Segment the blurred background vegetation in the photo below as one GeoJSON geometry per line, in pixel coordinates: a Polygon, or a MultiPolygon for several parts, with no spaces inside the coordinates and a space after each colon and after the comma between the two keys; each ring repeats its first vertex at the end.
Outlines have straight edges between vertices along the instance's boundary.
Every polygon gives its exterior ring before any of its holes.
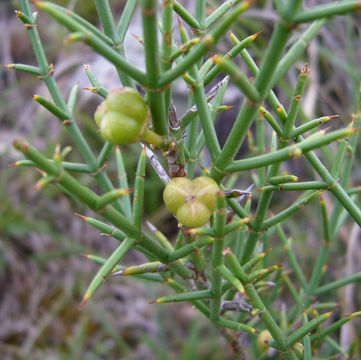
{"type": "MultiPolygon", "coordinates": [[[[21,156],[12,149],[11,142],[16,137],[25,137],[47,154],[52,154],[56,143],[73,145],[59,121],[42,109],[31,98],[32,93],[47,96],[43,84],[36,77],[0,68],[0,289],[0,356],[1,360],[20,359],[232,359],[232,352],[217,330],[186,304],[148,305],[148,302],[163,294],[165,290],[142,282],[119,278],[109,279],[81,312],[78,307],[83,294],[97,267],[80,255],[86,253],[97,253],[107,257],[118,243],[113,239],[102,235],[73,214],[87,215],[87,211],[54,187],[47,187],[39,193],[33,189],[39,175],[32,169],[7,167],[21,156]]],[[[355,112],[357,90],[360,79],[361,58],[360,13],[352,16],[336,17],[329,21],[309,47],[306,54],[286,76],[277,92],[281,100],[287,105],[289,89],[294,87],[299,71],[307,60],[311,69],[310,81],[303,102],[304,116],[316,117],[336,114],[340,115],[338,123],[329,125],[338,127],[349,122],[351,113],[355,112]]],[[[67,32],[44,15],[39,15],[39,29],[49,60],[55,64],[57,79],[65,93],[77,81],[82,89],[89,86],[82,65],[89,63],[101,82],[109,89],[119,87],[114,71],[104,60],[81,44],[63,45],[67,32]]],[[[14,14],[18,2],[2,0],[0,4],[0,64],[17,63],[34,64],[35,59],[23,26],[14,14]]],[[[257,60],[261,60],[275,20],[270,1],[256,1],[256,5],[231,29],[241,37],[264,30],[251,49],[257,60]]],[[[287,228],[294,237],[300,262],[306,266],[312,257],[321,230],[313,215],[318,209],[316,204],[292,218],[287,228]]],[[[147,172],[146,211],[147,219],[160,228],[171,238],[177,223],[165,209],[161,200],[162,185],[150,167],[147,172]]],[[[99,152],[102,145],[91,116],[101,98],[85,90],[81,92],[77,115],[77,120],[93,148],[99,152]]],[[[344,271],[351,222],[346,222],[341,231],[333,262],[328,270],[337,278],[338,272],[344,271]]],[[[94,23],[98,22],[93,1],[61,0],[54,1],[70,8],[94,23]]],[[[128,180],[133,183],[139,145],[124,147],[128,180]]],[[[224,139],[233,121],[236,110],[223,113],[218,136],[224,139]]],[[[126,46],[130,55],[136,61],[141,47],[129,33],[126,46]]],[[[182,85],[174,93],[179,116],[186,107],[182,85]]],[[[237,94],[231,89],[226,97],[227,105],[239,106],[237,94]]],[[[110,5],[119,19],[124,1],[113,0],[110,5]]],[[[124,260],[132,264],[143,261],[139,254],[131,252],[124,260]]],[[[352,185],[361,185],[361,166],[353,172],[352,185]]],[[[137,15],[129,31],[142,36],[137,15]]],[[[284,208],[284,200],[281,195],[275,195],[276,207],[284,208]]],[[[226,41],[219,45],[219,51],[225,51],[232,46],[226,41]]],[[[70,156],[70,161],[80,161],[80,155],[74,150],[70,156]]],[[[111,177],[116,178],[111,159],[107,164],[111,177]]],[[[306,7],[328,1],[305,0],[306,7]]],[[[252,180],[249,176],[238,186],[246,188],[252,180]]],[[[351,255],[361,263],[360,248],[351,255]]],[[[82,183],[90,184],[89,176],[83,176],[82,183]]],[[[195,6],[193,1],[182,1],[184,5],[195,6]]],[[[355,295],[354,303],[359,307],[360,298],[355,295]]],[[[217,4],[217,0],[209,2],[210,9],[217,4]]],[[[247,343],[247,336],[241,337],[240,343],[247,343]]],[[[307,168],[302,179],[307,180],[307,168]]],[[[330,154],[323,154],[331,162],[330,154]]],[[[331,207],[333,202],[326,197],[331,207]]],[[[287,292],[283,301],[287,302],[287,292]]]]}

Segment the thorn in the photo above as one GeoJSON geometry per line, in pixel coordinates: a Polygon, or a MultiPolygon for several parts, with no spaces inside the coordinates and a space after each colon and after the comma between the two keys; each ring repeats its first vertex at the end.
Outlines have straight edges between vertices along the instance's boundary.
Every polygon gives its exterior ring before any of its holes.
{"type": "Polygon", "coordinates": [[[157,300],[156,300],[149,302],[149,304],[152,304],[157,303],[157,300]]]}
{"type": "Polygon", "coordinates": [[[208,176],[210,174],[209,170],[204,167],[200,164],[198,164],[202,171],[208,176]]]}
{"type": "Polygon", "coordinates": [[[222,58],[222,57],[218,55],[215,55],[211,58],[214,64],[219,64],[221,62],[222,58]]]}
{"type": "Polygon", "coordinates": [[[85,295],[81,302],[79,306],[79,309],[82,310],[90,298],[90,296],[89,295],[85,295]]]}
{"type": "Polygon", "coordinates": [[[44,177],[47,175],[46,172],[38,168],[36,168],[34,169],[38,172],[44,177]]]}
{"type": "Polygon", "coordinates": [[[146,221],[146,223],[149,229],[153,232],[157,232],[158,230],[153,224],[148,221],[146,221]]]}
{"type": "Polygon", "coordinates": [[[85,221],[89,220],[87,219],[89,218],[85,216],[78,213],[74,213],[75,215],[81,218],[85,221]]]}
{"type": "Polygon", "coordinates": [[[42,8],[43,5],[41,1],[35,0],[30,0],[31,3],[40,8],[42,8]]]}
{"type": "Polygon", "coordinates": [[[111,274],[111,276],[122,275],[124,275],[124,270],[120,270],[120,271],[115,272],[111,274]]]}
{"type": "Polygon", "coordinates": [[[85,87],[87,88],[83,88],[83,90],[92,91],[90,92],[97,93],[98,88],[96,87],[85,87]]]}
{"type": "Polygon", "coordinates": [[[260,34],[264,32],[264,30],[262,30],[252,35],[253,39],[256,39],[260,34]]]}
{"type": "Polygon", "coordinates": [[[144,43],[144,39],[141,37],[131,32],[131,34],[138,42],[142,44],[144,43]]]}
{"type": "Polygon", "coordinates": [[[15,162],[13,163],[9,163],[8,166],[11,167],[15,167],[19,166],[19,162],[15,162]]]}
{"type": "Polygon", "coordinates": [[[184,28],[181,18],[178,14],[177,16],[177,19],[180,30],[182,28],[184,28]]]}
{"type": "Polygon", "coordinates": [[[90,259],[90,256],[92,255],[88,254],[82,254],[84,253],[80,254],[80,256],[87,257],[85,258],[90,259]]]}
{"type": "Polygon", "coordinates": [[[328,121],[334,118],[339,117],[339,115],[332,115],[330,116],[329,116],[327,121],[328,121]]]}

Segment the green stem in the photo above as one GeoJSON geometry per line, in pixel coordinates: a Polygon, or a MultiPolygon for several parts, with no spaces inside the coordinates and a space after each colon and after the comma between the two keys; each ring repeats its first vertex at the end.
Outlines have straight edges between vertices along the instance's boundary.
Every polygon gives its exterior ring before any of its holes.
{"type": "Polygon", "coordinates": [[[210,317],[211,321],[216,321],[219,317],[220,307],[221,303],[222,289],[221,291],[222,283],[222,276],[216,268],[223,265],[223,256],[222,252],[224,243],[225,230],[226,212],[226,202],[224,193],[220,190],[218,195],[217,193],[217,208],[215,216],[215,239],[212,245],[212,266],[211,289],[212,297],[210,309],[211,310],[210,317]]]}
{"type": "MultiPolygon", "coordinates": [[[[214,178],[218,183],[224,176],[224,171],[233,159],[244,139],[251,124],[257,112],[258,107],[248,103],[244,102],[233,127],[220,154],[214,164],[211,171],[211,177],[214,178]]],[[[292,30],[288,28],[282,23],[278,23],[273,34],[259,73],[256,77],[255,84],[256,89],[259,91],[261,103],[263,101],[269,90],[269,84],[275,67],[280,57],[292,30]]]]}
{"type": "MultiPolygon", "coordinates": [[[[174,68],[164,73],[161,77],[159,84],[160,88],[164,87],[180,76],[190,68],[194,64],[209,52],[210,48],[211,48],[216,44],[223,34],[227,31],[229,27],[239,16],[243,12],[248,9],[251,5],[252,1],[248,0],[244,0],[241,4],[237,5],[233,11],[226,17],[199,42],[174,68]]],[[[173,8],[176,10],[176,2],[173,8]]]]}
{"type": "Polygon", "coordinates": [[[313,7],[300,12],[293,17],[292,21],[296,23],[312,21],[321,18],[350,13],[358,11],[361,9],[361,0],[355,0],[353,1],[347,1],[335,3],[329,3],[313,7]]]}
{"type": "MultiPolygon", "coordinates": [[[[152,89],[158,89],[160,72],[160,60],[158,42],[157,12],[158,6],[156,1],[152,0],[141,0],[142,10],[143,32],[145,56],[146,70],[146,76],[148,84],[151,84],[152,89]]],[[[161,135],[166,135],[168,130],[166,114],[165,110],[164,93],[147,89],[147,93],[151,111],[153,128],[155,132],[161,135]]]]}

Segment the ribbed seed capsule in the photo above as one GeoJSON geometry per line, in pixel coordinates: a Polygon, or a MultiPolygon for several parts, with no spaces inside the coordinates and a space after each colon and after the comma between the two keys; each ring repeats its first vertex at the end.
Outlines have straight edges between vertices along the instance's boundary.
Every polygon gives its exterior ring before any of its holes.
{"type": "Polygon", "coordinates": [[[199,177],[193,180],[186,178],[178,177],[170,181],[164,190],[163,197],[165,204],[169,210],[175,214],[182,225],[193,228],[202,226],[207,222],[214,211],[216,207],[216,194],[219,189],[218,185],[213,179],[206,177],[199,177]]]}
{"type": "Polygon", "coordinates": [[[95,120],[101,131],[103,138],[107,141],[113,144],[129,144],[134,142],[141,138],[148,124],[149,120],[148,108],[143,98],[134,88],[125,87],[111,91],[106,99],[99,105],[94,115],[95,120]]]}

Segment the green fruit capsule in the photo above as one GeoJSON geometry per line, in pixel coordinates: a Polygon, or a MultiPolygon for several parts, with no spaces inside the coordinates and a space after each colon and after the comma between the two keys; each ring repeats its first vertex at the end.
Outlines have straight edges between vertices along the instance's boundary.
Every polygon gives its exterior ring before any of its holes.
{"type": "Polygon", "coordinates": [[[179,222],[183,225],[192,228],[202,226],[208,222],[216,207],[218,186],[216,182],[210,178],[204,177],[199,177],[193,180],[182,177],[178,177],[170,181],[164,190],[163,197],[165,204],[170,211],[175,214],[179,222]]]}
{"type": "Polygon", "coordinates": [[[148,108],[143,98],[135,89],[126,87],[110,92],[105,100],[98,107],[94,115],[95,120],[101,131],[101,133],[105,140],[113,144],[130,144],[140,139],[148,125],[149,119],[148,108]]]}
{"type": "Polygon", "coordinates": [[[206,223],[207,223],[212,213],[210,211],[204,204],[199,201],[191,200],[187,202],[179,208],[176,214],[178,219],[180,223],[188,227],[193,228],[200,227],[206,223]]]}
{"type": "Polygon", "coordinates": [[[267,341],[273,340],[272,336],[268,330],[265,330],[261,331],[257,339],[257,345],[260,350],[262,353],[267,351],[269,348],[269,344],[268,346],[267,341]]]}

